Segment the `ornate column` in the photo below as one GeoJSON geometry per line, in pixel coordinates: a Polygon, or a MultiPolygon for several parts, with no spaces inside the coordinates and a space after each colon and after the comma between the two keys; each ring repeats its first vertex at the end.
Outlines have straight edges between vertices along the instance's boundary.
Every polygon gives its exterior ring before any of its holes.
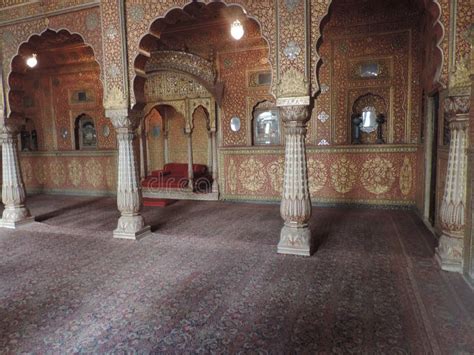
{"type": "Polygon", "coordinates": [[[285,158],[283,191],[280,211],[281,215],[284,220],[284,225],[281,231],[278,247],[278,253],[308,256],[312,253],[311,242],[311,234],[308,224],[309,219],[311,215],[311,203],[308,185],[307,170],[307,163],[305,145],[305,138],[307,130],[307,122],[310,118],[307,104],[309,104],[309,98],[302,100],[284,100],[277,103],[280,108],[280,113],[284,123],[286,140],[285,147],[285,158]]]}
{"type": "Polygon", "coordinates": [[[217,193],[219,192],[218,183],[217,162],[217,146],[216,131],[212,129],[211,134],[212,155],[212,177],[213,181],[212,186],[212,191],[213,193],[217,193]]]}
{"type": "Polygon", "coordinates": [[[142,206],[142,193],[137,174],[137,168],[133,142],[136,128],[139,118],[137,117],[128,116],[127,110],[119,110],[112,112],[108,110],[107,114],[111,119],[117,133],[118,149],[118,165],[117,198],[117,205],[121,215],[118,221],[117,227],[112,234],[116,238],[133,239],[137,240],[144,237],[150,233],[150,227],[145,225],[144,219],[140,213],[142,206]]]}
{"type": "Polygon", "coordinates": [[[208,168],[210,173],[212,174],[213,170],[213,146],[212,131],[209,130],[207,131],[208,135],[208,168]]]}
{"type": "Polygon", "coordinates": [[[14,229],[21,225],[33,222],[34,220],[25,204],[26,197],[26,193],[21,174],[18,152],[18,142],[17,140],[18,132],[21,122],[15,119],[8,119],[9,123],[3,123],[1,128],[2,150],[2,170],[3,168],[2,200],[5,206],[0,224],[1,227],[14,229]]]}
{"type": "Polygon", "coordinates": [[[187,139],[188,160],[188,186],[187,188],[192,191],[193,191],[193,183],[194,178],[193,171],[193,162],[192,141],[192,130],[185,130],[185,132],[187,139]]]}
{"type": "Polygon", "coordinates": [[[169,133],[168,135],[168,130],[166,129],[167,130],[163,130],[164,144],[164,163],[167,164],[169,163],[169,146],[168,139],[169,133]]]}
{"type": "Polygon", "coordinates": [[[148,158],[147,145],[147,135],[145,127],[145,125],[143,125],[139,131],[139,135],[140,139],[139,138],[140,156],[140,179],[144,179],[147,175],[147,168],[148,164],[147,160],[148,158]]]}
{"type": "Polygon", "coordinates": [[[465,219],[467,172],[467,154],[466,150],[468,146],[468,130],[469,114],[457,114],[449,119],[449,123],[451,135],[448,160],[448,169],[445,182],[444,193],[440,211],[440,216],[442,231],[442,235],[439,241],[439,245],[436,251],[436,256],[442,269],[448,271],[462,272],[463,248],[463,242],[465,223],[465,219]]]}

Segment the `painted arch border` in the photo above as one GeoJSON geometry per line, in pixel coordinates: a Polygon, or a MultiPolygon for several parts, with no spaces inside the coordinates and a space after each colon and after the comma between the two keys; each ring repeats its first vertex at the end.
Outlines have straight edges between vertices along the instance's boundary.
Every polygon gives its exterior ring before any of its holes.
{"type": "Polygon", "coordinates": [[[2,43],[4,50],[3,54],[2,71],[4,79],[4,96],[5,100],[6,118],[11,115],[9,99],[10,87],[9,82],[10,76],[13,72],[12,67],[13,60],[18,54],[19,49],[23,44],[27,44],[33,36],[40,36],[48,30],[58,33],[61,31],[66,31],[70,34],[80,36],[86,46],[88,46],[92,49],[95,60],[99,66],[100,70],[99,79],[102,85],[104,97],[106,88],[104,79],[106,75],[103,69],[104,68],[102,40],[102,36],[93,36],[101,26],[101,14],[98,6],[93,8],[70,12],[27,22],[23,22],[5,27],[2,31],[2,43]],[[5,46],[5,32],[17,31],[20,27],[21,36],[13,37],[15,40],[5,46]],[[97,28],[90,30],[87,27],[87,17],[92,14],[97,15],[97,28]]]}

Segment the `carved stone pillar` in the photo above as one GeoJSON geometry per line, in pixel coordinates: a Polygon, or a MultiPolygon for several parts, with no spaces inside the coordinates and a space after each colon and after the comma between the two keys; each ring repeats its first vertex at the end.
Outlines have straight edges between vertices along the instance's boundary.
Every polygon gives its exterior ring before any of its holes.
{"type": "Polygon", "coordinates": [[[192,140],[192,131],[185,131],[185,132],[187,139],[188,160],[188,189],[192,191],[193,189],[194,184],[193,165],[193,161],[192,140]]]}
{"type": "Polygon", "coordinates": [[[139,141],[140,155],[140,179],[144,179],[147,175],[148,174],[147,169],[148,164],[147,163],[148,158],[147,149],[147,135],[145,127],[143,126],[139,132],[139,137],[140,137],[139,141]]]}
{"type": "Polygon", "coordinates": [[[280,107],[280,112],[285,128],[286,145],[285,150],[285,158],[283,191],[280,211],[281,215],[284,220],[284,225],[281,231],[280,240],[278,247],[278,253],[308,256],[312,253],[311,244],[311,234],[308,224],[309,219],[311,215],[311,204],[307,176],[307,163],[305,145],[305,138],[307,130],[306,124],[309,119],[309,113],[308,106],[303,105],[299,106],[284,106],[280,107]]]}
{"type": "Polygon", "coordinates": [[[137,176],[137,168],[133,142],[135,134],[136,124],[137,118],[126,117],[127,112],[119,113],[112,115],[108,115],[111,119],[117,133],[118,149],[118,170],[117,193],[117,205],[121,215],[118,221],[117,227],[113,233],[115,238],[133,239],[137,240],[149,234],[150,232],[150,227],[145,225],[144,220],[140,212],[142,205],[142,194],[140,185],[137,176]]]}
{"type": "Polygon", "coordinates": [[[26,194],[20,168],[18,152],[18,143],[17,138],[20,122],[13,121],[6,124],[1,127],[3,183],[2,184],[2,200],[5,206],[0,224],[1,227],[14,229],[21,225],[33,222],[34,220],[25,204],[26,198],[26,194]]]}
{"type": "Polygon", "coordinates": [[[169,151],[168,130],[164,130],[163,132],[164,142],[164,163],[167,164],[169,163],[169,151]]]}
{"type": "Polygon", "coordinates": [[[218,193],[219,188],[218,187],[218,183],[217,162],[217,146],[216,131],[211,131],[212,159],[212,177],[213,181],[212,186],[212,192],[214,193],[218,193]]]}
{"type": "Polygon", "coordinates": [[[208,168],[210,173],[212,174],[213,170],[213,142],[212,138],[213,132],[209,130],[207,131],[208,135],[208,168]]]}
{"type": "Polygon", "coordinates": [[[448,160],[448,169],[445,182],[444,193],[440,211],[440,217],[442,233],[436,253],[438,261],[442,269],[447,271],[462,272],[463,250],[465,219],[467,172],[467,154],[466,150],[468,146],[468,126],[469,114],[459,114],[449,119],[451,137],[448,160]]]}

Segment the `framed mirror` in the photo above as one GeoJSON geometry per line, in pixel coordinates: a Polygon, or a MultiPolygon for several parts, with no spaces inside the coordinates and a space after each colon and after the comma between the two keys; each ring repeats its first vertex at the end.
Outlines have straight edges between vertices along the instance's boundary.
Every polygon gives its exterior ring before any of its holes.
{"type": "Polygon", "coordinates": [[[231,118],[230,125],[231,131],[236,132],[240,131],[241,125],[241,121],[239,117],[235,116],[231,118]]]}
{"type": "Polygon", "coordinates": [[[260,109],[255,111],[254,115],[253,126],[253,141],[254,145],[276,145],[280,144],[280,123],[277,109],[268,110],[266,109],[260,109]]]}
{"type": "Polygon", "coordinates": [[[376,130],[378,125],[377,120],[377,113],[375,107],[371,106],[368,106],[363,109],[362,114],[362,118],[361,116],[362,121],[360,125],[360,129],[361,131],[366,133],[370,133],[376,130]]]}

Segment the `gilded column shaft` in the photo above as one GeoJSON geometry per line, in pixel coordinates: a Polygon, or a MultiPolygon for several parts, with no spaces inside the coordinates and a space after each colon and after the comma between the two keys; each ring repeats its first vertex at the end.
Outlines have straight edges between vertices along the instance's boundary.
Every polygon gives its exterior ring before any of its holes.
{"type": "Polygon", "coordinates": [[[451,136],[449,151],[447,173],[446,177],[443,197],[440,210],[440,218],[442,230],[442,235],[436,253],[439,262],[443,270],[462,272],[463,246],[463,241],[465,225],[465,216],[467,173],[467,154],[466,150],[468,145],[468,115],[467,114],[457,115],[449,119],[451,136]]]}
{"type": "Polygon", "coordinates": [[[311,215],[311,203],[308,185],[306,152],[305,149],[306,123],[308,120],[308,106],[285,106],[280,108],[285,128],[286,145],[285,150],[285,159],[284,180],[282,198],[280,209],[281,215],[284,221],[284,225],[281,232],[278,248],[279,253],[310,256],[311,252],[311,234],[308,226],[308,222],[311,215]]]}
{"type": "Polygon", "coordinates": [[[33,221],[34,219],[25,205],[26,195],[24,184],[22,179],[17,147],[17,135],[16,130],[11,130],[5,126],[1,135],[2,141],[2,175],[3,179],[2,186],[2,201],[6,205],[0,223],[0,227],[15,228],[20,225],[33,221]]]}

